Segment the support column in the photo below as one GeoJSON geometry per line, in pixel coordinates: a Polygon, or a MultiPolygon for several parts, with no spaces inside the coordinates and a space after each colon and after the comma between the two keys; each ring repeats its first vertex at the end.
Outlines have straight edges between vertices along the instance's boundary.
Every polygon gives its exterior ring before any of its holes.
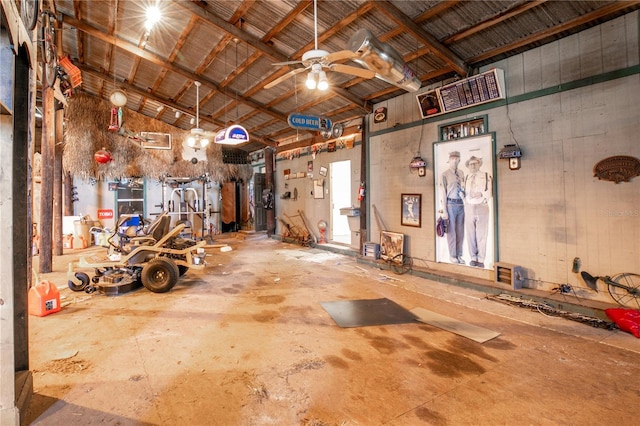
{"type": "MultiPolygon", "coordinates": [[[[273,194],[274,192],[275,185],[274,180],[274,149],[269,147],[264,149],[265,167],[265,189],[269,189],[273,194]]],[[[266,218],[267,232],[268,238],[275,234],[276,225],[275,218],[275,197],[274,200],[274,208],[266,210],[266,218]]]]}

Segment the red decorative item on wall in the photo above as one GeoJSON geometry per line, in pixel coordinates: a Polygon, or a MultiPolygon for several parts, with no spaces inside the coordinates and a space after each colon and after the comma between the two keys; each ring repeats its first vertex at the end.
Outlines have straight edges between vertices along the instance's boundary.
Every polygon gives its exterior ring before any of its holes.
{"type": "Polygon", "coordinates": [[[103,148],[95,153],[94,156],[95,161],[101,164],[105,164],[113,160],[111,152],[103,148]]]}

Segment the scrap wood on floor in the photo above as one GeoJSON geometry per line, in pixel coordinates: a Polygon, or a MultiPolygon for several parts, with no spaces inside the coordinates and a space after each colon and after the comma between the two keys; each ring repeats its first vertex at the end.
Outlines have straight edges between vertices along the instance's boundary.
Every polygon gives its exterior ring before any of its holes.
{"type": "Polygon", "coordinates": [[[444,330],[452,332],[475,341],[479,343],[483,343],[500,335],[500,333],[452,318],[421,308],[413,308],[410,312],[415,315],[418,321],[429,324],[444,330]]]}

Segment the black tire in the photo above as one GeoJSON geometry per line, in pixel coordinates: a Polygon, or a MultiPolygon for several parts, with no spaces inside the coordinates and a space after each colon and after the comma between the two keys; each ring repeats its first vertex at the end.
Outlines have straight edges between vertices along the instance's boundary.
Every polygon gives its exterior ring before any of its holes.
{"type": "Polygon", "coordinates": [[[75,284],[72,280],[68,280],[68,287],[73,291],[79,292],[85,290],[90,280],[88,274],[87,274],[83,272],[78,272],[74,275],[79,281],[80,279],[80,284],[75,284]]]}
{"type": "Polygon", "coordinates": [[[144,265],[141,272],[141,281],[144,287],[155,293],[162,293],[170,291],[175,285],[179,277],[179,271],[178,267],[174,261],[165,257],[159,257],[153,259],[144,265]]]}
{"type": "Polygon", "coordinates": [[[39,11],[39,0],[21,0],[21,17],[28,31],[32,31],[35,27],[37,23],[39,11]]]}
{"type": "Polygon", "coordinates": [[[608,283],[608,290],[612,298],[620,305],[640,309],[640,275],[632,273],[621,273],[612,277],[610,280],[620,285],[618,286],[608,283]]]}
{"type": "Polygon", "coordinates": [[[189,267],[181,265],[178,265],[179,275],[180,277],[184,275],[189,269],[189,267]]]}
{"type": "Polygon", "coordinates": [[[41,53],[43,64],[43,69],[44,77],[49,87],[54,87],[57,76],[57,54],[55,50],[55,27],[54,29],[55,17],[48,11],[43,13],[41,49],[41,53]]]}

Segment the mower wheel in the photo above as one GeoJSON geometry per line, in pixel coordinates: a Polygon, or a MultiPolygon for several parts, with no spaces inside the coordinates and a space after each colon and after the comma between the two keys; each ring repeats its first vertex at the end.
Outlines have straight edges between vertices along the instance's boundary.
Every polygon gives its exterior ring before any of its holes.
{"type": "Polygon", "coordinates": [[[78,272],[74,275],[79,281],[80,279],[80,284],[75,284],[72,280],[68,280],[68,287],[73,291],[79,292],[84,290],[87,286],[89,282],[89,277],[86,273],[82,272],[78,272]]]}
{"type": "Polygon", "coordinates": [[[141,272],[141,281],[145,288],[156,293],[162,293],[170,291],[175,285],[179,277],[179,271],[178,267],[174,261],[165,257],[157,257],[145,264],[141,272]]]}

